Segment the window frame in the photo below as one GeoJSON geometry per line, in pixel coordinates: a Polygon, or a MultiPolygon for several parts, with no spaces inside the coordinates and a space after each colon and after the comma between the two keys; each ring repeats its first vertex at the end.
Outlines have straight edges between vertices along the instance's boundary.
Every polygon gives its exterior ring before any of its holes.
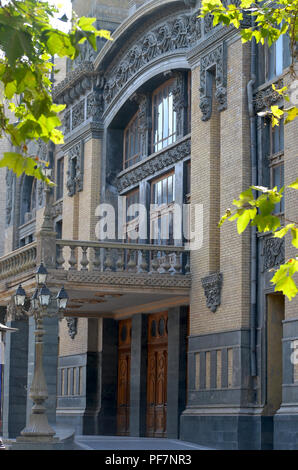
{"type": "MultiPolygon", "coordinates": [[[[141,157],[141,146],[139,129],[138,124],[138,120],[140,112],[139,113],[139,109],[133,116],[130,120],[126,127],[125,127],[123,135],[123,168],[124,170],[129,168],[140,161],[141,157]],[[126,137],[127,133],[131,132],[131,128],[134,122],[136,122],[137,120],[136,132],[135,136],[138,140],[138,153],[133,155],[128,158],[127,159],[126,141],[126,137]],[[132,161],[133,160],[132,164],[127,164],[132,161]]],[[[130,147],[130,134],[129,137],[129,146],[127,147],[130,147]]]]}
{"type": "MultiPolygon", "coordinates": [[[[155,97],[165,89],[167,88],[171,89],[171,85],[174,89],[175,78],[171,78],[155,89],[152,94],[152,122],[151,143],[151,147],[154,153],[162,150],[177,141],[177,114],[174,110],[172,104],[172,120],[173,124],[174,132],[170,133],[165,137],[163,137],[164,125],[164,120],[165,112],[162,113],[162,123],[161,130],[162,137],[163,138],[159,139],[159,133],[157,136],[157,140],[155,140],[155,109],[156,105],[154,101],[155,101],[155,97]],[[164,142],[168,141],[170,139],[173,141],[164,145],[164,142]],[[160,143],[161,147],[159,148],[160,143]]],[[[168,123],[169,121],[169,98],[170,94],[168,93],[167,97],[168,105],[168,123]]],[[[159,123],[157,119],[157,124],[156,128],[158,133],[159,123]]],[[[164,106],[162,108],[164,111],[164,106]]]]}
{"type": "MultiPolygon", "coordinates": [[[[158,225],[158,219],[163,219],[161,218],[166,216],[170,217],[172,215],[173,218],[175,199],[175,171],[173,168],[172,170],[152,180],[150,184],[150,243],[156,243],[164,245],[168,244],[165,239],[159,238],[152,238],[152,235],[156,235],[154,228],[154,224],[157,223],[158,225]],[[157,209],[152,209],[152,204],[156,205],[154,198],[154,186],[161,181],[167,180],[171,175],[173,179],[172,182],[172,188],[173,196],[172,201],[164,203],[159,204],[157,209]]],[[[169,241],[171,240],[170,235],[170,225],[169,228],[169,241]]],[[[160,236],[163,234],[158,230],[160,236]]],[[[168,184],[167,186],[167,196],[168,194],[168,184]]]]}
{"type": "Polygon", "coordinates": [[[128,202],[127,198],[132,196],[136,194],[138,194],[138,201],[139,203],[140,194],[139,187],[135,188],[124,195],[126,197],[125,204],[125,221],[124,225],[125,241],[127,243],[138,243],[139,239],[139,237],[135,240],[129,238],[129,232],[134,231],[138,232],[139,230],[139,216],[136,217],[131,220],[128,220],[127,212],[128,208],[128,202]]]}
{"type": "Polygon", "coordinates": [[[61,156],[61,157],[57,159],[56,166],[56,181],[57,186],[56,189],[56,200],[61,200],[64,196],[64,164],[65,164],[64,160],[64,156],[61,156]],[[61,171],[61,165],[63,169],[62,173],[61,171]]]}
{"type": "MultiPolygon", "coordinates": [[[[277,152],[274,152],[274,142],[275,138],[273,133],[279,131],[279,141],[280,143],[280,136],[281,128],[284,134],[284,123],[282,119],[280,125],[273,128],[269,119],[268,118],[267,123],[269,127],[269,151],[268,155],[269,167],[269,172],[270,188],[275,187],[274,180],[274,172],[279,166],[281,171],[280,175],[281,187],[284,186],[284,135],[282,139],[283,145],[277,152]]],[[[279,216],[284,216],[284,196],[279,203],[280,211],[274,213],[274,215],[279,216]]]]}

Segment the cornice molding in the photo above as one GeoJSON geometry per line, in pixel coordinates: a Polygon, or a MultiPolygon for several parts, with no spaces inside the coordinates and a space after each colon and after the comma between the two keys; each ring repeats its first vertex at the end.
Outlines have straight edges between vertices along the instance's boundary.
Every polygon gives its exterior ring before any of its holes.
{"type": "Polygon", "coordinates": [[[190,136],[177,142],[170,147],[150,156],[133,167],[122,172],[118,175],[116,184],[119,192],[120,193],[144,179],[173,164],[191,155],[191,141],[190,136]]]}

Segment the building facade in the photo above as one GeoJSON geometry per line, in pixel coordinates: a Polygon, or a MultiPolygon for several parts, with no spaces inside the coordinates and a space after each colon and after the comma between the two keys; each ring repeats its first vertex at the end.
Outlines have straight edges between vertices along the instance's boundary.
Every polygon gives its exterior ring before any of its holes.
{"type": "MultiPolygon", "coordinates": [[[[3,437],[16,437],[25,426],[31,405],[28,395],[33,369],[33,320],[16,316],[11,298],[20,282],[29,296],[33,293],[35,268],[43,260],[49,272],[48,286],[55,292],[63,283],[71,299],[64,320],[46,319],[44,364],[49,393],[47,404],[49,421],[73,426],[79,434],[123,435],[178,438],[216,448],[241,449],[298,448],[298,375],[292,357],[294,340],[298,338],[297,298],[289,302],[273,290],[270,271],[292,255],[290,242],[247,230],[240,237],[231,223],[218,227],[220,217],[238,195],[252,184],[282,187],[298,177],[296,149],[297,120],[272,130],[265,117],[257,115],[280,100],[271,83],[289,84],[289,46],[285,37],[269,49],[242,42],[236,29],[212,25],[212,17],[198,18],[199,3],[195,0],[107,1],[72,1],[76,13],[98,17],[98,26],[112,31],[113,41],[99,43],[97,54],[85,46],[75,64],[62,64],[53,92],[55,102],[67,105],[62,117],[65,142],[62,146],[32,145],[32,152],[49,161],[56,184],[46,211],[50,224],[44,225],[45,201],[43,184],[23,175],[18,179],[10,172],[6,172],[4,254],[0,259],[0,303],[6,312],[6,324],[19,330],[7,339],[3,391],[3,437]]],[[[284,202],[276,209],[283,222],[296,216],[295,193],[286,188],[284,202]]]]}

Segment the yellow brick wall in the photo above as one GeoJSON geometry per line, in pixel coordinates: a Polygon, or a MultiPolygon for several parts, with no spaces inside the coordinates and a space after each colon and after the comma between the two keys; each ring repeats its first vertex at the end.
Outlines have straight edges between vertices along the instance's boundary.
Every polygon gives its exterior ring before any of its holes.
{"type": "Polygon", "coordinates": [[[245,113],[247,108],[246,85],[249,79],[249,46],[242,46],[240,39],[229,46],[227,67],[228,79],[227,88],[228,104],[227,109],[219,114],[213,106],[212,119],[203,123],[199,106],[199,67],[194,68],[192,76],[192,166],[191,179],[193,204],[203,204],[204,211],[203,234],[203,245],[201,249],[191,253],[192,286],[191,297],[190,334],[192,335],[237,329],[249,325],[249,274],[250,270],[249,245],[249,230],[239,237],[234,223],[226,222],[218,234],[217,222],[241,191],[248,188],[250,181],[249,121],[245,113]],[[206,306],[206,300],[201,283],[201,278],[217,270],[223,273],[223,283],[221,305],[213,314],[206,306]],[[220,170],[219,178],[218,163],[220,170]]]}
{"type": "MultiPolygon", "coordinates": [[[[98,139],[89,139],[84,146],[84,182],[83,191],[77,193],[72,197],[68,197],[66,185],[68,161],[67,154],[65,155],[64,172],[64,185],[63,212],[63,228],[62,237],[65,239],[82,240],[95,240],[95,227],[96,223],[95,210],[99,202],[101,149],[101,141],[98,139]]],[[[79,318],[78,329],[78,334],[73,340],[69,337],[66,320],[60,323],[59,331],[60,343],[60,347],[59,356],[85,353],[88,349],[88,318],[79,318]]],[[[70,250],[65,249],[64,254],[66,260],[70,254],[70,250]]],[[[98,349],[100,348],[101,340],[101,334],[100,332],[98,349]]],[[[78,263],[82,255],[78,252],[78,263]]]]}
{"type": "MultiPolygon", "coordinates": [[[[298,121],[298,117],[294,121],[290,122],[284,126],[284,140],[285,144],[284,153],[284,159],[285,207],[285,223],[289,223],[292,221],[298,222],[298,194],[297,190],[285,187],[290,184],[298,178],[297,151],[298,121]]],[[[298,296],[290,301],[286,298],[285,301],[285,318],[294,317],[298,318],[298,296]]],[[[292,257],[297,256],[297,249],[294,248],[291,243],[291,236],[289,232],[285,239],[286,242],[285,247],[285,261],[292,257]]],[[[289,85],[291,83],[291,79],[288,74],[285,78],[285,85],[289,85]]],[[[295,277],[296,285],[298,284],[298,276],[296,273],[295,277]]],[[[296,104],[291,102],[290,105],[296,104]]]]}

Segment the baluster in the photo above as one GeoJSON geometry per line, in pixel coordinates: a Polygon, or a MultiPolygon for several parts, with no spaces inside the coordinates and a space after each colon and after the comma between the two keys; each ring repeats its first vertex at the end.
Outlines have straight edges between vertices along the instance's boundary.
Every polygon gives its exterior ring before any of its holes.
{"type": "Polygon", "coordinates": [[[83,247],[85,246],[81,247],[82,251],[82,256],[81,261],[80,263],[82,267],[81,266],[81,271],[88,271],[87,265],[88,267],[89,261],[87,255],[87,253],[88,247],[83,247]]]}
{"type": "Polygon", "coordinates": [[[105,254],[104,267],[104,271],[112,271],[112,266],[113,264],[111,254],[111,249],[107,248],[106,250],[105,248],[105,254]]]}
{"type": "Polygon", "coordinates": [[[116,263],[116,271],[123,271],[124,269],[124,248],[123,250],[122,248],[117,250],[118,252],[118,257],[116,263]]]}
{"type": "Polygon", "coordinates": [[[71,252],[71,254],[69,260],[69,266],[70,264],[69,270],[76,270],[75,265],[76,267],[76,261],[77,263],[76,259],[75,252],[76,247],[74,246],[70,246],[71,252]]]}
{"type": "Polygon", "coordinates": [[[175,272],[174,270],[174,274],[180,274],[181,272],[182,265],[181,264],[181,254],[179,252],[175,252],[175,262],[174,267],[173,265],[175,272]]]}
{"type": "Polygon", "coordinates": [[[165,271],[167,274],[168,272],[171,267],[171,265],[169,259],[169,254],[168,252],[164,252],[164,254],[165,258],[163,264],[162,262],[162,267],[165,271]]]}
{"type": "Polygon", "coordinates": [[[189,274],[190,272],[190,252],[188,252],[190,251],[186,252],[186,259],[185,270],[185,274],[189,274]]]}
{"type": "Polygon", "coordinates": [[[157,251],[153,251],[153,258],[151,264],[151,272],[153,273],[157,273],[159,266],[159,262],[157,257],[158,253],[157,251]]]}
{"type": "Polygon", "coordinates": [[[100,257],[100,248],[94,248],[94,254],[93,269],[97,271],[100,271],[101,260],[100,257]]]}
{"type": "Polygon", "coordinates": [[[147,272],[148,270],[148,264],[147,260],[148,254],[146,250],[141,250],[140,254],[141,256],[141,263],[139,265],[139,271],[142,272],[147,272]]]}
{"type": "Polygon", "coordinates": [[[135,254],[135,250],[129,250],[129,260],[127,264],[127,270],[130,272],[135,270],[136,266],[135,254]]]}
{"type": "Polygon", "coordinates": [[[65,261],[63,255],[63,246],[61,245],[57,245],[57,254],[56,261],[57,269],[63,269],[64,267],[64,263],[65,261]]]}

